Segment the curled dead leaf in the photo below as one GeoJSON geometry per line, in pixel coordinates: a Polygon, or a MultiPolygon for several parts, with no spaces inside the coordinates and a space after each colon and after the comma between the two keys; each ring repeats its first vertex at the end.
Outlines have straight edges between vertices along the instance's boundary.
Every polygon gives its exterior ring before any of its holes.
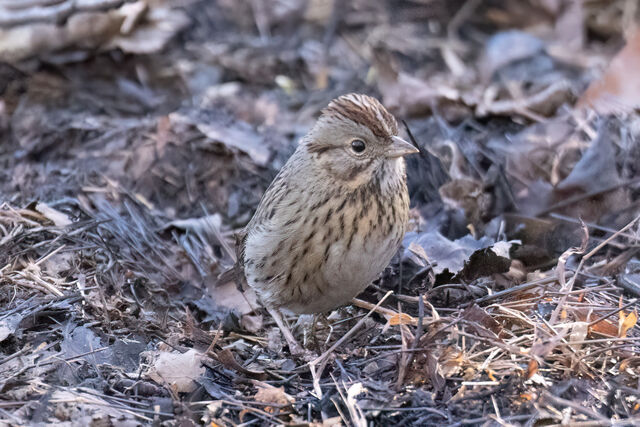
{"type": "Polygon", "coordinates": [[[627,332],[636,325],[638,318],[637,311],[635,310],[625,315],[624,311],[620,312],[618,336],[620,338],[624,338],[627,336],[627,332]]]}
{"type": "Polygon", "coordinates": [[[42,202],[38,202],[35,206],[34,210],[38,212],[43,215],[46,219],[50,220],[55,226],[62,227],[69,226],[72,222],[67,215],[53,208],[42,202]]]}
{"type": "Polygon", "coordinates": [[[254,396],[255,401],[268,404],[272,404],[274,406],[265,406],[264,409],[266,412],[273,413],[278,411],[283,407],[289,406],[295,402],[295,399],[284,391],[284,387],[267,387],[265,383],[265,387],[258,387],[258,390],[254,396]]]}
{"type": "Polygon", "coordinates": [[[531,379],[538,371],[539,366],[538,362],[534,359],[530,359],[528,365],[526,377],[526,379],[531,379]]]}
{"type": "Polygon", "coordinates": [[[196,379],[205,373],[205,369],[201,362],[204,355],[193,349],[191,349],[184,353],[159,351],[149,352],[145,352],[146,356],[152,359],[149,370],[142,376],[144,376],[153,380],[160,384],[167,384],[177,392],[189,392],[194,391],[197,387],[196,379]]]}
{"type": "Polygon", "coordinates": [[[399,313],[392,315],[389,319],[389,323],[391,326],[406,325],[417,325],[417,320],[415,319],[411,316],[405,313],[399,313]]]}

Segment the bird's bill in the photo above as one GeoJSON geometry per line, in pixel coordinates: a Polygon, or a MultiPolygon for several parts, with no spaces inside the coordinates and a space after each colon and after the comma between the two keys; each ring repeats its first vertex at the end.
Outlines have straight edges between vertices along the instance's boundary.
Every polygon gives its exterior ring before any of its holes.
{"type": "Polygon", "coordinates": [[[418,153],[419,151],[415,146],[399,137],[393,135],[392,139],[392,143],[389,147],[386,152],[386,157],[392,158],[404,156],[409,154],[418,153]]]}

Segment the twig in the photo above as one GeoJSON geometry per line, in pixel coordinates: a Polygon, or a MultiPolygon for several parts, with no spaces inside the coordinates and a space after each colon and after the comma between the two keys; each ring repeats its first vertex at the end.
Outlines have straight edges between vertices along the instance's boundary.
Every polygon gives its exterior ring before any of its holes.
{"type": "Polygon", "coordinates": [[[606,421],[610,423],[610,421],[602,415],[587,408],[575,402],[555,396],[550,393],[545,391],[541,397],[543,401],[547,401],[549,403],[564,407],[569,407],[575,411],[583,414],[594,419],[601,421],[606,421]]]}
{"type": "Polygon", "coordinates": [[[31,280],[43,287],[47,290],[54,295],[61,298],[64,294],[57,288],[53,285],[38,277],[34,274],[30,272],[17,271],[16,273],[26,279],[31,280]]]}
{"type": "Polygon", "coordinates": [[[57,248],[46,255],[37,260],[35,263],[36,266],[42,263],[50,258],[66,247],[65,243],[57,248]]]}
{"type": "Polygon", "coordinates": [[[610,317],[631,306],[635,304],[638,300],[634,298],[630,302],[619,308],[608,313],[602,317],[589,323],[587,327],[591,327],[605,320],[610,317]]]}
{"type": "Polygon", "coordinates": [[[398,390],[404,382],[404,378],[406,374],[407,367],[411,366],[415,358],[416,353],[416,349],[420,340],[423,331],[424,309],[424,303],[423,294],[420,295],[418,302],[419,310],[417,326],[415,335],[407,358],[404,367],[401,371],[402,375],[399,374],[396,386],[398,390]]]}
{"type": "Polygon", "coordinates": [[[583,257],[583,260],[587,260],[597,252],[611,241],[621,234],[625,232],[630,228],[640,219],[640,215],[639,215],[620,230],[613,234],[598,245],[596,247],[583,257]]]}
{"type": "MultiPolygon", "coordinates": [[[[484,425],[488,421],[492,419],[491,415],[486,417],[477,418],[469,419],[464,419],[458,422],[450,424],[445,427],[457,427],[465,425],[484,425]]],[[[503,416],[502,421],[519,421],[529,419],[531,418],[531,415],[518,415],[514,416],[510,416],[504,417],[503,416]]]]}
{"type": "Polygon", "coordinates": [[[523,291],[537,286],[554,282],[557,278],[553,276],[538,279],[515,286],[478,299],[470,302],[464,305],[463,307],[469,306],[475,304],[479,305],[495,299],[501,298],[510,294],[523,291]]]}
{"type": "Polygon", "coordinates": [[[587,258],[583,257],[580,261],[571,279],[567,283],[565,276],[565,266],[568,259],[574,255],[582,254],[586,251],[589,239],[589,232],[587,227],[581,220],[581,228],[583,232],[583,235],[580,247],[573,247],[565,251],[559,258],[557,263],[556,272],[560,286],[560,291],[563,295],[560,299],[549,320],[549,325],[552,329],[556,322],[566,303],[569,294],[573,289],[574,284],[587,258]]]}
{"type": "Polygon", "coordinates": [[[367,310],[371,310],[385,317],[390,317],[395,316],[399,314],[394,310],[388,308],[382,307],[376,304],[370,303],[366,301],[357,298],[353,298],[351,301],[352,304],[360,308],[367,310]]]}
{"type": "MultiPolygon", "coordinates": [[[[593,229],[610,233],[614,233],[618,232],[620,236],[625,237],[632,240],[637,239],[637,237],[630,234],[624,233],[620,233],[614,229],[589,222],[584,222],[588,227],[593,229]]],[[[549,216],[552,218],[571,223],[576,224],[580,224],[579,220],[571,217],[555,213],[551,213],[549,216]]]]}

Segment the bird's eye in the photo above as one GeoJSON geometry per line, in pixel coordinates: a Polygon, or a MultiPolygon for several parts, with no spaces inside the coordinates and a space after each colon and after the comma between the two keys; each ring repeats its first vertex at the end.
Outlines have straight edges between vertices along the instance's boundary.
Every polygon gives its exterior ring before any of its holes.
{"type": "Polygon", "coordinates": [[[364,151],[366,147],[364,141],[363,141],[359,139],[356,139],[351,142],[351,148],[355,154],[360,154],[364,151]]]}

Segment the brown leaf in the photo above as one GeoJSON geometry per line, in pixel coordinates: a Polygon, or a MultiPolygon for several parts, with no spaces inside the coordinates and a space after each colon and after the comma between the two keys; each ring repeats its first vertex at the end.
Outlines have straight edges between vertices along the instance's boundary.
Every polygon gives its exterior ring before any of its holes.
{"type": "Polygon", "coordinates": [[[640,69],[640,29],[629,37],[626,45],[613,59],[600,79],[593,81],[578,101],[576,107],[580,108],[591,107],[601,114],[620,113],[630,111],[640,106],[640,74],[634,71],[640,69]]]}
{"type": "Polygon", "coordinates": [[[502,331],[501,325],[482,308],[477,305],[472,306],[467,308],[463,310],[462,317],[466,320],[472,322],[476,322],[481,325],[485,328],[490,330],[497,335],[502,331]]]}
{"type": "Polygon", "coordinates": [[[223,349],[215,353],[219,362],[223,364],[227,368],[243,374],[251,378],[262,379],[266,379],[266,374],[263,372],[252,371],[247,369],[238,363],[235,358],[232,352],[228,349],[223,349]]]}
{"type": "Polygon", "coordinates": [[[595,332],[605,336],[612,337],[618,337],[618,329],[611,321],[607,320],[603,320],[593,325],[589,328],[590,332],[595,332]]]}
{"type": "MultiPolygon", "coordinates": [[[[267,403],[285,406],[289,405],[295,402],[295,399],[284,391],[284,387],[258,387],[258,390],[254,396],[255,401],[263,403],[267,403]]],[[[265,411],[270,412],[274,412],[274,408],[269,406],[265,406],[265,411]]]]}
{"type": "Polygon", "coordinates": [[[417,320],[415,319],[411,316],[405,313],[399,313],[392,315],[389,319],[389,323],[391,326],[404,325],[417,325],[417,320]]]}
{"type": "Polygon", "coordinates": [[[439,370],[441,374],[444,378],[448,378],[458,373],[463,365],[464,361],[464,356],[463,352],[456,347],[446,347],[443,352],[438,361],[439,365],[439,370]]]}
{"type": "Polygon", "coordinates": [[[238,290],[236,284],[232,282],[229,282],[224,284],[210,288],[210,297],[214,300],[217,307],[222,307],[237,311],[241,315],[249,314],[254,311],[254,308],[258,306],[255,294],[251,289],[247,290],[242,293],[238,290]]]}
{"type": "Polygon", "coordinates": [[[193,126],[210,140],[216,143],[220,143],[232,149],[240,150],[247,154],[257,165],[264,166],[268,163],[271,153],[262,136],[251,128],[247,123],[235,123],[232,127],[227,123],[213,121],[208,118],[204,118],[195,113],[174,112],[169,115],[172,125],[178,126],[182,125],[193,126]]]}
{"type": "Polygon", "coordinates": [[[616,165],[616,153],[612,137],[616,131],[606,120],[602,120],[599,125],[597,137],[591,143],[580,159],[575,165],[568,176],[558,183],[553,191],[560,196],[566,195],[567,193],[576,191],[587,192],[608,188],[620,182],[620,177],[616,165]]]}
{"type": "Polygon", "coordinates": [[[619,325],[618,338],[624,338],[627,336],[627,332],[636,325],[638,318],[637,311],[635,310],[627,315],[624,314],[624,311],[621,311],[619,315],[620,316],[619,325]]]}
{"type": "Polygon", "coordinates": [[[533,377],[538,371],[539,366],[538,362],[534,359],[530,359],[528,366],[526,379],[529,379],[533,377]]]}
{"type": "Polygon", "coordinates": [[[620,372],[627,370],[629,368],[635,368],[639,366],[640,366],[640,357],[638,356],[630,356],[632,357],[628,357],[621,361],[618,368],[620,372]]]}
{"type": "Polygon", "coordinates": [[[442,370],[438,361],[432,353],[428,353],[426,359],[426,363],[427,362],[425,367],[432,386],[434,390],[439,391],[443,389],[445,385],[445,379],[440,371],[442,370]]]}

